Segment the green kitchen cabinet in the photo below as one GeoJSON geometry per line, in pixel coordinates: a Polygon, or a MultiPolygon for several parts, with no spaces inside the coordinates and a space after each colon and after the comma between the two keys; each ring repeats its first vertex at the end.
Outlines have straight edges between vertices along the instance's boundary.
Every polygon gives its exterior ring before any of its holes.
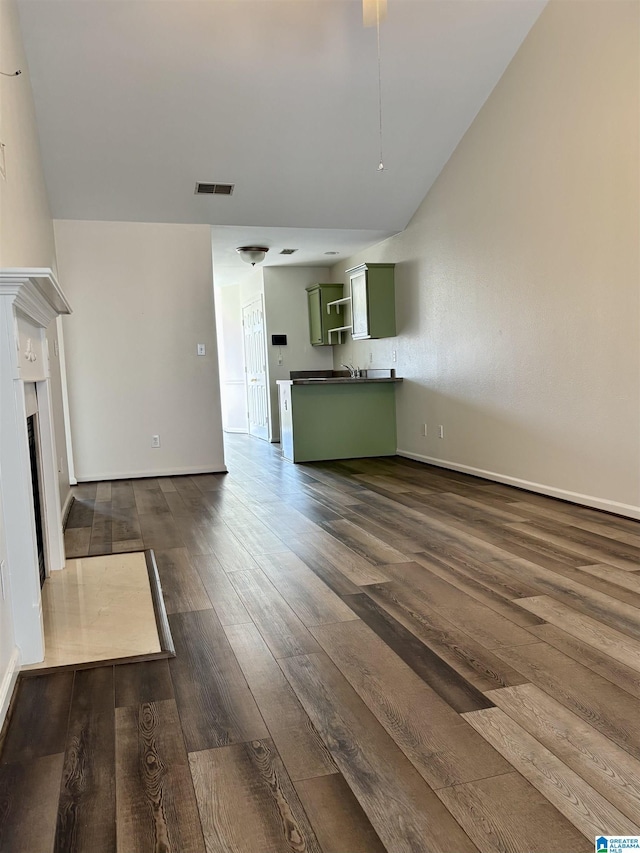
{"type": "Polygon", "coordinates": [[[362,264],[346,271],[350,281],[352,320],[352,339],[357,340],[376,338],[391,337],[396,336],[395,305],[394,264],[373,264],[362,264]]]}
{"type": "Polygon", "coordinates": [[[395,390],[401,379],[371,380],[347,381],[278,380],[282,457],[296,463],[311,461],[384,456],[395,456],[397,447],[395,390]]]}
{"type": "Polygon", "coordinates": [[[310,341],[313,346],[326,346],[330,344],[329,335],[329,330],[344,326],[343,314],[337,311],[328,313],[327,304],[343,298],[343,284],[318,283],[307,287],[310,341]]]}

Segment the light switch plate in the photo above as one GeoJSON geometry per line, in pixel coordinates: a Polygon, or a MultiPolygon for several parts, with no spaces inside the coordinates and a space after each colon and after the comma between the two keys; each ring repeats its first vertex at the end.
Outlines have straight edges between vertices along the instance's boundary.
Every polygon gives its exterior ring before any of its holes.
{"type": "Polygon", "coordinates": [[[197,345],[197,355],[200,356],[205,356],[206,354],[206,348],[205,344],[201,343],[200,343],[198,344],[197,345]]]}

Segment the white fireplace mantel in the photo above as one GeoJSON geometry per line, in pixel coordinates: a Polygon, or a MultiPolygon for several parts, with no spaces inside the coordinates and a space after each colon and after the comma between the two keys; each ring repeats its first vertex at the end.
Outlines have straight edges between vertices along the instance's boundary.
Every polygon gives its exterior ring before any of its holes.
{"type": "Polygon", "coordinates": [[[0,465],[9,583],[15,638],[22,664],[40,662],[44,656],[40,589],[26,417],[25,383],[34,383],[37,397],[45,556],[49,571],[64,567],[64,548],[50,382],[49,362],[45,330],[58,315],[71,313],[71,309],[51,269],[46,268],[0,269],[0,410],[2,421],[0,433],[0,465]]]}
{"type": "Polygon", "coordinates": [[[48,268],[6,268],[0,270],[0,295],[9,297],[13,301],[15,308],[19,310],[41,327],[46,329],[53,319],[59,314],[71,314],[71,308],[62,291],[52,270],[48,268]]]}

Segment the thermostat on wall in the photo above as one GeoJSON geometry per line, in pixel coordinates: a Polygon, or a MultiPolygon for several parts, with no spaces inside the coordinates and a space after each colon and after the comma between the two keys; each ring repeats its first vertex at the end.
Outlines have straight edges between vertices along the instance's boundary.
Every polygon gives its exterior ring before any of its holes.
{"type": "Polygon", "coordinates": [[[273,346],[287,346],[287,335],[272,334],[271,338],[273,346]]]}

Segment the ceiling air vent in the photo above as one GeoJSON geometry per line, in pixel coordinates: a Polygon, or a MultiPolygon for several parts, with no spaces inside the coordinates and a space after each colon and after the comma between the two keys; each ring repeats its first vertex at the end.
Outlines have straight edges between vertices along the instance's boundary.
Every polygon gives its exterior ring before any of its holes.
{"type": "Polygon", "coordinates": [[[284,255],[291,255],[297,251],[297,249],[282,249],[279,254],[284,255]]]}
{"type": "Polygon", "coordinates": [[[195,194],[213,194],[229,196],[232,195],[234,188],[234,184],[222,183],[210,183],[196,182],[195,194]]]}

